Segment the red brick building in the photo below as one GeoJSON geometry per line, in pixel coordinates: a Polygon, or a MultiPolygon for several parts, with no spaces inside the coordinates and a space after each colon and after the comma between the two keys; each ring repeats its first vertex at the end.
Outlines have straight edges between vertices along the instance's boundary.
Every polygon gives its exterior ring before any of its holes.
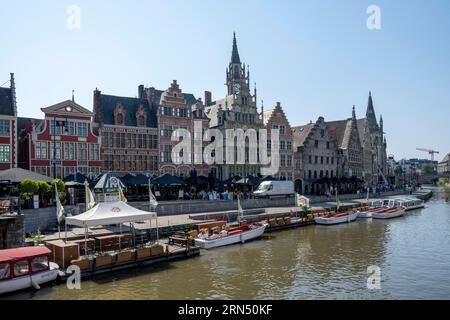
{"type": "Polygon", "coordinates": [[[17,167],[18,156],[17,149],[17,111],[16,98],[14,74],[10,73],[10,87],[0,87],[0,171],[17,167]]]}
{"type": "Polygon", "coordinates": [[[89,177],[94,177],[100,174],[102,166],[100,155],[101,140],[93,131],[92,121],[93,113],[71,100],[67,100],[52,106],[40,109],[46,114],[44,120],[29,119],[23,118],[19,119],[21,124],[20,141],[21,167],[48,176],[62,178],[79,172],[89,177]]]}

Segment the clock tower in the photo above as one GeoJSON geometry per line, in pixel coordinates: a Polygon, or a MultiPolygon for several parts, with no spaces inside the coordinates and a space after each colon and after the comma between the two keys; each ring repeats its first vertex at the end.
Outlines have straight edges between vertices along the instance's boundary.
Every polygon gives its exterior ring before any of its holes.
{"type": "Polygon", "coordinates": [[[233,45],[231,59],[229,66],[226,71],[226,83],[228,90],[228,95],[232,95],[236,94],[240,95],[244,97],[250,97],[250,93],[249,84],[250,75],[249,70],[246,70],[245,64],[242,64],[240,60],[235,33],[233,35],[233,45]]]}

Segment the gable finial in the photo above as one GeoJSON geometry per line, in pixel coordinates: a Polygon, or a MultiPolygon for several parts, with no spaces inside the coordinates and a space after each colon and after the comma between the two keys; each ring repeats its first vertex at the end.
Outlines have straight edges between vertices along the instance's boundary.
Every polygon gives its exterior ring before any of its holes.
{"type": "Polygon", "coordinates": [[[72,90],[72,102],[75,102],[74,95],[74,91],[76,90],[72,90]]]}

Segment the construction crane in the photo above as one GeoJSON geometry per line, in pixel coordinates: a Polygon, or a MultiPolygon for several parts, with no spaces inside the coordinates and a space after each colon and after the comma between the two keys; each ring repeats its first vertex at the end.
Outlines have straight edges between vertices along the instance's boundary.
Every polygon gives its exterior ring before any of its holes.
{"type": "Polygon", "coordinates": [[[416,150],[426,152],[430,154],[431,156],[431,161],[434,161],[435,157],[434,156],[435,154],[439,154],[439,151],[434,150],[430,149],[422,148],[416,148],[416,150]]]}

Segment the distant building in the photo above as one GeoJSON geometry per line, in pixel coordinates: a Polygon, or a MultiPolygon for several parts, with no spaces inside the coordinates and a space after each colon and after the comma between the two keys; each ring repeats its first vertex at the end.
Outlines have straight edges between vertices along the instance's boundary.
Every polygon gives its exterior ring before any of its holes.
{"type": "Polygon", "coordinates": [[[319,194],[325,192],[325,185],[316,183],[320,179],[325,177],[334,178],[337,176],[337,167],[338,161],[337,146],[335,141],[328,131],[328,127],[323,117],[319,117],[317,121],[303,126],[292,127],[294,154],[295,187],[297,192],[304,194],[319,194]]]}
{"type": "Polygon", "coordinates": [[[338,173],[338,177],[346,177],[348,178],[355,177],[363,180],[363,148],[359,134],[356,117],[355,107],[353,105],[352,116],[353,117],[346,120],[334,121],[326,123],[328,131],[335,142],[338,149],[339,161],[337,169],[338,173]]]}
{"type": "Polygon", "coordinates": [[[20,147],[21,153],[20,167],[54,178],[63,178],[78,172],[92,178],[100,174],[102,166],[100,155],[101,140],[94,132],[92,122],[93,113],[75,102],[73,98],[72,99],[41,109],[45,116],[43,120],[19,118],[20,128],[20,147]]]}
{"type": "Polygon", "coordinates": [[[440,161],[437,167],[438,174],[450,174],[450,153],[448,153],[444,158],[442,161],[440,161]]]}
{"type": "Polygon", "coordinates": [[[0,170],[3,170],[17,167],[18,158],[17,141],[17,112],[16,91],[14,73],[11,73],[9,82],[11,86],[7,87],[0,87],[0,170]]]}

